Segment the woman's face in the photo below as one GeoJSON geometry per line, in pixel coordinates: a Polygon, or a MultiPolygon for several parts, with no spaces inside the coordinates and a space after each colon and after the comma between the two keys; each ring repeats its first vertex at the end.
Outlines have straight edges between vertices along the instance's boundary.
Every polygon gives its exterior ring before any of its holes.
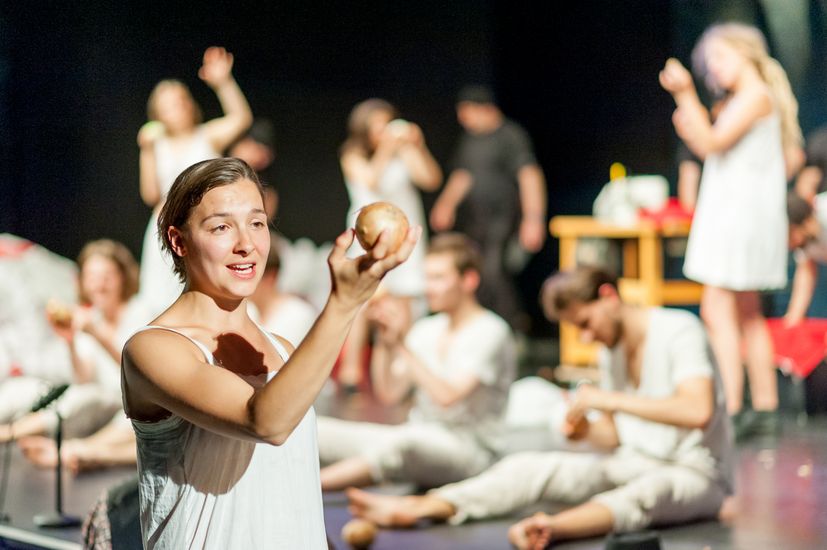
{"type": "Polygon", "coordinates": [[[85,260],[80,275],[80,283],[83,295],[88,299],[92,306],[103,311],[108,311],[122,303],[123,287],[124,283],[122,274],[117,263],[110,258],[100,255],[93,255],[85,260]]]}
{"type": "Polygon", "coordinates": [[[159,121],[163,123],[169,133],[173,134],[187,131],[193,128],[195,124],[195,106],[191,97],[187,90],[183,87],[178,85],[170,85],[160,89],[155,99],[154,110],[159,121]]]}
{"type": "Polygon", "coordinates": [[[378,145],[381,139],[383,133],[388,123],[391,121],[392,117],[391,113],[382,110],[378,110],[370,114],[367,124],[368,128],[368,140],[372,148],[375,149],[378,145]]]}
{"type": "Polygon", "coordinates": [[[261,195],[258,188],[252,181],[244,179],[235,183],[214,188],[205,194],[200,203],[192,211],[182,234],[185,250],[183,255],[190,288],[197,289],[215,297],[235,300],[252,295],[262,276],[270,246],[270,235],[261,195]]]}
{"type": "Polygon", "coordinates": [[[725,90],[731,90],[735,85],[749,61],[737,50],[722,39],[718,38],[711,38],[708,43],[705,49],[705,62],[709,74],[717,86],[725,90]]]}

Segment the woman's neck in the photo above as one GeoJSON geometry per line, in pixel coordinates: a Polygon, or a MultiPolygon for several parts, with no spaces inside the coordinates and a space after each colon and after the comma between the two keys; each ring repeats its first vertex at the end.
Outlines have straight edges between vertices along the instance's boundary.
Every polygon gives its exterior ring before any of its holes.
{"type": "Polygon", "coordinates": [[[207,294],[201,291],[188,289],[178,299],[171,310],[171,321],[179,317],[178,313],[182,312],[181,319],[198,319],[200,325],[220,331],[225,331],[234,327],[240,327],[249,321],[246,298],[221,299],[207,294]]]}
{"type": "Polygon", "coordinates": [[[751,87],[760,86],[766,86],[766,83],[761,76],[757,68],[752,65],[747,65],[741,73],[735,84],[732,91],[735,93],[739,92],[751,87]]]}

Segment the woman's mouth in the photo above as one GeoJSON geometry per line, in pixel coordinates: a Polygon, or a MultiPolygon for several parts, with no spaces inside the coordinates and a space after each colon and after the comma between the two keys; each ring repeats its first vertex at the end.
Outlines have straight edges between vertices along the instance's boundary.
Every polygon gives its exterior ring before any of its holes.
{"type": "Polygon", "coordinates": [[[255,263],[240,263],[236,264],[231,264],[227,266],[235,276],[245,279],[249,279],[255,277],[255,263]]]}

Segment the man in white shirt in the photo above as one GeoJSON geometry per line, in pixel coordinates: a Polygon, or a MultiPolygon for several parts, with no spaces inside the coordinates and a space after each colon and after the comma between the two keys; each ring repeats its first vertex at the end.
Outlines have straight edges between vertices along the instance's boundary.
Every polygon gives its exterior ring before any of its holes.
{"type": "Polygon", "coordinates": [[[576,324],[584,337],[604,345],[600,358],[601,386],[583,385],[575,392],[562,430],[572,440],[585,440],[613,452],[602,457],[563,452],[532,452],[511,454],[477,477],[436,489],[423,496],[383,496],[353,489],[347,493],[354,513],[387,526],[412,526],[423,517],[455,523],[507,514],[539,501],[554,501],[575,506],[558,514],[538,513],[510,527],[509,539],[517,548],[543,548],[552,541],[642,529],[646,527],[716,517],[726,497],[732,493],[732,443],[721,385],[703,327],[698,318],[684,311],[626,305],[619,299],[615,278],[597,269],[582,268],[558,274],[546,281],[541,299],[548,318],[576,324]]]}
{"type": "Polygon", "coordinates": [[[323,417],[318,420],[320,460],[325,467],[321,471],[322,490],[337,490],[387,481],[408,481],[429,487],[460,480],[479,473],[493,462],[501,450],[498,443],[509,387],[515,376],[515,353],[512,333],[505,321],[479,304],[475,296],[480,281],[479,254],[467,237],[459,234],[441,234],[432,239],[425,261],[426,298],[433,315],[419,320],[408,330],[407,308],[387,294],[369,307],[368,315],[379,328],[371,360],[372,382],[377,397],[386,404],[397,403],[413,392],[414,402],[407,422],[396,426],[346,421],[323,417]]]}

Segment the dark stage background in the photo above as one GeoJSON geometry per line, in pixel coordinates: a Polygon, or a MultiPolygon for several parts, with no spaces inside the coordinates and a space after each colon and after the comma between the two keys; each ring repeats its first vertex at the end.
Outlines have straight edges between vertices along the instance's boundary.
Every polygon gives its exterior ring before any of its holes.
{"type": "MultiPolygon", "coordinates": [[[[337,162],[337,149],[344,137],[347,113],[356,102],[375,95],[397,104],[404,117],[420,123],[431,149],[445,167],[459,132],[452,103],[457,89],[467,82],[485,82],[495,89],[505,112],[528,128],[549,183],[549,214],[587,214],[614,161],[626,163],[632,173],[662,173],[674,180],[673,157],[676,141],[670,122],[672,99],[658,87],[657,73],[670,54],[686,61],[690,47],[705,25],[723,15],[767,25],[762,2],[629,1],[520,3],[488,1],[424,2],[263,3],[256,7],[240,2],[4,2],[0,12],[0,231],[19,235],[73,258],[86,240],[105,236],[125,242],[137,256],[149,213],[138,195],[138,150],[134,139],[145,118],[145,101],[153,85],[162,78],[177,77],[188,83],[208,118],[220,114],[216,97],[195,75],[205,47],[221,44],[236,55],[234,72],[256,115],[275,123],[278,155],[272,181],[282,194],[277,226],[290,239],[306,236],[318,243],[330,240],[343,228],[348,201],[337,162]]],[[[796,86],[802,102],[802,124],[807,131],[825,120],[824,83],[822,33],[814,31],[800,40],[815,44],[814,55],[796,86]]],[[[526,302],[536,316],[535,297],[542,279],[556,267],[556,243],[550,242],[528,265],[521,280],[526,302]]],[[[821,29],[820,2],[804,3],[815,29],[821,29]]],[[[435,196],[424,197],[428,208],[435,196]]]]}

